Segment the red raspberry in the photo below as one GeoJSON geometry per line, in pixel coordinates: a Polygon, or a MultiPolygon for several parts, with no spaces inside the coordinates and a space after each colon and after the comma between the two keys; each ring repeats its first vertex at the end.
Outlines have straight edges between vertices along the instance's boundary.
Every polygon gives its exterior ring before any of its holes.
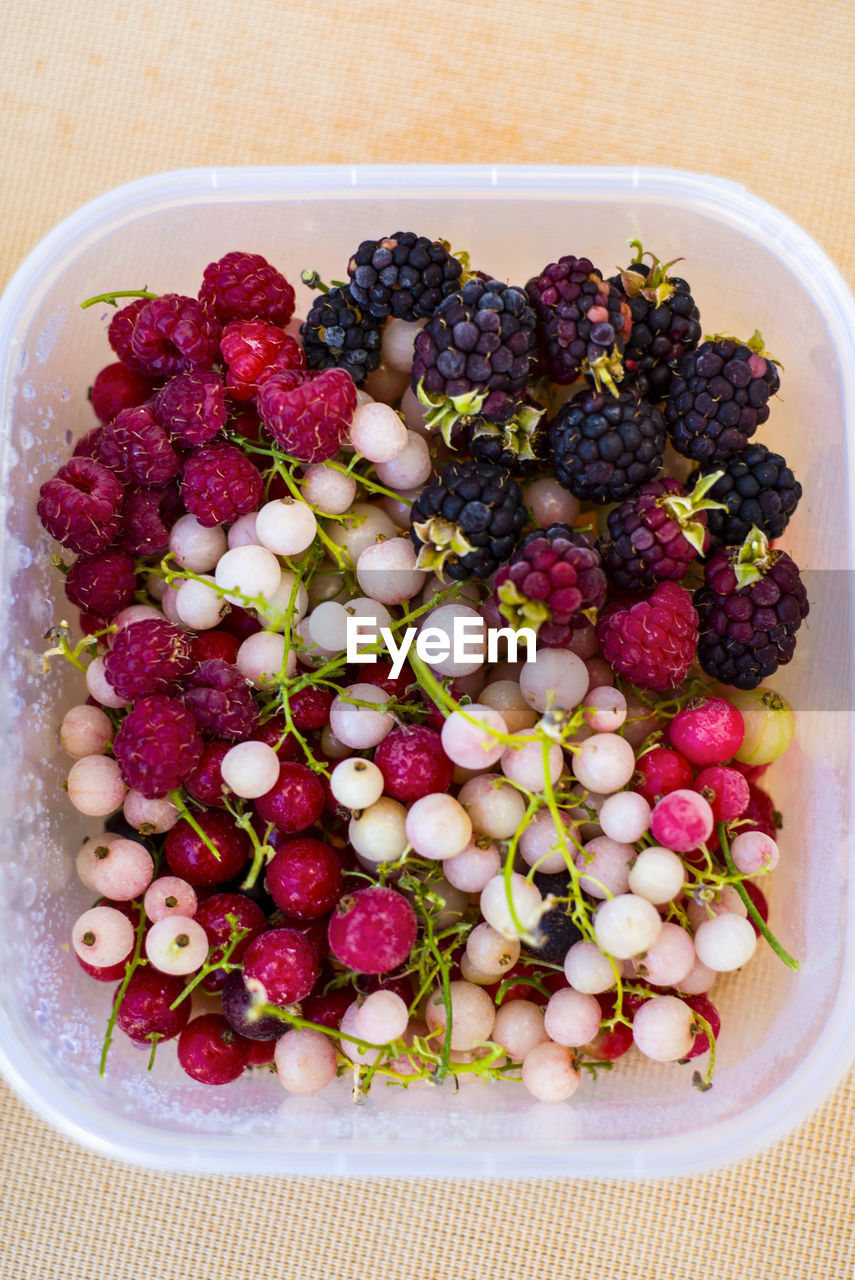
{"type": "Polygon", "coordinates": [[[211,1085],[222,1085],[232,1082],[240,1076],[249,1063],[251,1042],[233,1030],[222,1014],[210,1013],[201,1015],[192,1020],[180,1033],[177,1050],[178,1061],[187,1075],[201,1083],[211,1085]]]}
{"type": "Polygon", "coordinates": [[[113,750],[126,786],[140,791],[149,799],[162,797],[179,786],[201,757],[202,744],[193,715],[176,699],[159,694],[140,699],[126,717],[114,740],[113,750]]]}
{"type": "Polygon", "coordinates": [[[606,610],[597,622],[596,631],[604,658],[614,670],[642,688],[660,690],[674,688],[684,680],[695,658],[698,634],[698,618],[689,592],[677,583],[668,581],[660,584],[646,599],[634,604],[616,605],[606,610]]]}
{"type": "Polygon", "coordinates": [[[195,299],[176,294],[167,294],[146,302],[134,319],[131,340],[131,351],[141,371],[152,376],[169,377],[196,368],[209,369],[217,359],[220,326],[210,312],[195,299]]]}
{"type": "Polygon", "coordinates": [[[733,769],[717,765],[703,769],[698,773],[693,786],[711,805],[716,822],[730,822],[740,817],[744,812],[749,803],[750,795],[748,783],[741,773],[733,769]]]}
{"type": "Polygon", "coordinates": [[[295,929],[277,928],[268,931],[253,940],[244,957],[244,981],[253,980],[261,984],[269,1002],[278,1005],[287,1005],[303,999],[312,991],[318,975],[318,961],[316,952],[311,942],[295,929]]]}
{"type": "Polygon", "coordinates": [[[333,457],[338,450],[355,411],[357,400],[356,387],[346,370],[331,368],[314,375],[306,375],[298,383],[297,374],[288,372],[273,375],[260,388],[257,401],[261,419],[272,438],[285,452],[303,462],[320,463],[333,457]]]}
{"type": "Polygon", "coordinates": [[[136,587],[135,564],[133,559],[123,551],[109,550],[96,555],[78,558],[71,567],[65,579],[65,592],[69,601],[80,609],[108,623],[115,615],[132,602],[136,587]]]}
{"type": "Polygon", "coordinates": [[[224,785],[221,770],[222,760],[233,744],[229,742],[215,740],[204,743],[201,756],[196,766],[185,776],[183,785],[188,794],[206,806],[224,809],[225,805],[222,793],[224,785]]]}
{"type": "Polygon", "coordinates": [[[251,734],[258,722],[258,709],[253,698],[251,686],[236,667],[220,660],[212,659],[198,664],[186,682],[183,701],[192,712],[200,727],[214,736],[231,741],[243,740],[251,734]]]}
{"type": "Polygon", "coordinates": [[[289,708],[294,725],[299,731],[304,732],[323,728],[329,721],[329,714],[334,696],[333,691],[317,687],[307,686],[289,696],[289,708]]]}
{"type": "Polygon", "coordinates": [[[167,500],[169,496],[167,488],[151,489],[139,486],[129,486],[125,496],[120,544],[123,550],[134,556],[146,557],[164,555],[169,548],[169,528],[173,522],[170,518],[167,524],[165,508],[170,505],[167,500]]]}
{"type": "Polygon", "coordinates": [[[126,483],[134,483],[153,488],[161,487],[180,474],[181,460],[171,445],[164,429],[156,420],[151,404],[123,410],[112,422],[104,427],[98,443],[98,460],[113,471],[126,483]]]}
{"type": "Polygon", "coordinates": [[[37,508],[38,516],[48,533],[64,546],[76,553],[93,554],[106,549],[117,537],[121,524],[121,510],[124,494],[123,486],[108,469],[92,459],[78,456],[71,459],[49,480],[41,486],[37,508]]]}
{"type": "Polygon", "coordinates": [[[173,693],[179,681],[192,667],[193,659],[190,641],[186,634],[165,620],[146,619],[128,624],[118,632],[105,658],[104,669],[106,678],[119,696],[128,702],[153,694],[173,693]]]}
{"type": "MultiPolygon", "coordinates": [[[[243,894],[235,892],[220,892],[213,894],[199,903],[194,917],[205,931],[209,944],[214,950],[209,959],[213,961],[220,959],[232,933],[232,925],[227,917],[232,916],[239,928],[248,931],[245,937],[236,944],[230,955],[230,961],[239,962],[253,939],[265,929],[267,922],[264,912],[258,904],[243,894]]],[[[223,990],[228,975],[223,969],[211,971],[202,984],[205,989],[211,991],[223,990]]]]}
{"type": "Polygon", "coordinates": [[[268,865],[266,873],[267,887],[277,907],[282,911],[301,920],[311,920],[326,915],[335,905],[341,895],[343,884],[341,862],[333,849],[321,841],[307,837],[299,837],[282,843],[268,865]]]}
{"type": "Polygon", "coordinates": [[[92,429],[77,440],[72,451],[72,457],[85,457],[97,461],[101,438],[103,434],[103,427],[99,426],[92,429]]]}
{"type": "Polygon", "coordinates": [[[150,398],[153,388],[152,381],[121,362],[117,362],[104,367],[96,376],[89,395],[94,412],[102,423],[110,422],[121,410],[138,406],[150,398]]]}
{"type": "Polygon", "coordinates": [[[280,765],[279,778],[270,790],[255,801],[256,812],[264,822],[271,823],[280,831],[286,834],[295,833],[306,829],[319,819],[324,809],[325,799],[324,787],[318,777],[307,766],[292,762],[284,762],[280,765]]]}
{"type": "Polygon", "coordinates": [[[200,524],[206,527],[232,523],[240,516],[257,510],[261,503],[264,489],[262,477],[256,468],[237,446],[217,443],[205,446],[189,457],[184,466],[182,481],[182,495],[188,511],[195,515],[200,524]]]}
{"type": "Polygon", "coordinates": [[[631,780],[631,787],[646,799],[651,806],[659,799],[673,791],[692,788],[693,782],[693,771],[689,762],[677,751],[663,747],[655,747],[637,759],[635,772],[631,780]]]}
{"type": "Polygon", "coordinates": [[[195,829],[182,817],[167,834],[165,848],[166,861],[172,873],[184,879],[194,887],[220,885],[232,879],[242,871],[250,856],[252,848],[249,838],[244,831],[235,826],[231,815],[207,809],[195,815],[195,821],[220,856],[215,855],[195,829]]]}
{"type": "Polygon", "coordinates": [[[440,735],[436,730],[425,726],[407,726],[393,729],[375,750],[374,762],[383,774],[385,793],[404,804],[409,804],[429,794],[446,792],[451,785],[455,767],[442,748],[440,735]]]}
{"type": "Polygon", "coordinates": [[[278,326],[261,320],[232,322],[226,326],[221,337],[220,348],[227,365],[226,385],[232,398],[240,403],[254,398],[260,385],[276,372],[305,369],[305,356],[297,341],[278,326]]]}
{"type": "Polygon", "coordinates": [[[174,442],[189,448],[198,448],[214,439],[225,426],[228,415],[223,379],[212,370],[195,370],[190,372],[176,375],[167,382],[154,399],[153,408],[155,417],[174,442]]]}
{"type": "Polygon", "coordinates": [[[199,663],[211,659],[217,659],[231,664],[235,663],[240,643],[236,637],[218,627],[217,629],[202,632],[191,640],[191,646],[194,658],[199,663]]]}
{"type": "Polygon", "coordinates": [[[198,296],[220,320],[262,318],[280,325],[286,325],[293,316],[295,301],[294,290],[285,278],[260,255],[233,251],[206,267],[198,296]]]}
{"type": "Polygon", "coordinates": [[[136,1043],[145,1043],[156,1032],[161,1040],[175,1037],[187,1023],[190,1017],[191,1000],[184,999],[174,1010],[170,1007],[185,988],[184,978],[161,973],[149,966],[137,968],[130,978],[118,1011],[117,1026],[136,1043]]]}
{"type": "Polygon", "coordinates": [[[130,304],[116,312],[112,318],[108,330],[108,342],[122,363],[132,370],[145,373],[147,371],[142,361],[137,358],[133,351],[132,344],[133,334],[137,319],[149,300],[145,298],[133,299],[130,304]]]}

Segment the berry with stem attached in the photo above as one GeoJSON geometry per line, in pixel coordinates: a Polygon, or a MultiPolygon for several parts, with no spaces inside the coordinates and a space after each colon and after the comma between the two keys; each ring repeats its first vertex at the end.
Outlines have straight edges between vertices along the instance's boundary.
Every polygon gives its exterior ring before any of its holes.
{"type": "Polygon", "coordinates": [[[651,253],[645,253],[639,239],[629,242],[636,252],[632,262],[609,281],[626,300],[630,310],[631,326],[624,353],[624,364],[627,377],[650,389],[653,398],[658,399],[667,393],[676,366],[684,355],[697,347],[702,334],[698,308],[684,279],[669,274],[669,270],[679,258],[664,264],[651,253]],[[650,266],[642,260],[650,257],[650,266]]]}
{"type": "Polygon", "coordinates": [[[537,316],[538,354],[550,379],[563,385],[571,383],[581,374],[592,377],[598,391],[603,385],[614,394],[624,375],[622,356],[631,321],[630,308],[616,287],[607,281],[588,259],[567,255],[545,268],[541,274],[528,282],[526,291],[537,316]]]}
{"type": "Polygon", "coordinates": [[[424,488],[411,508],[411,538],[418,553],[417,568],[439,571],[452,580],[461,581],[471,577],[484,578],[491,576],[499,565],[510,557],[526,519],[521,489],[508,473],[490,463],[477,462],[453,462],[446,466],[434,482],[424,488]]]}

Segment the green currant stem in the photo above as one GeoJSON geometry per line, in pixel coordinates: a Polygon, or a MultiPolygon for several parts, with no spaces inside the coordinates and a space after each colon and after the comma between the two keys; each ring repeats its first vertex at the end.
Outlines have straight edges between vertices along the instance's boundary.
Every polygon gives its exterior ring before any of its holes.
{"type": "Polygon", "coordinates": [[[702,1032],[706,1034],[709,1046],[709,1058],[704,1074],[696,1073],[695,1084],[702,1092],[711,1087],[711,1083],[715,1068],[716,1052],[716,1039],[709,1021],[700,1014],[693,1010],[693,1021],[699,1025],[702,1032]]]}
{"type": "Polygon", "coordinates": [[[157,1046],[162,1038],[161,1032],[153,1032],[149,1038],[152,1047],[147,1066],[147,1071],[152,1072],[154,1065],[157,1046]]]}
{"type": "Polygon", "coordinates": [[[132,904],[138,907],[140,915],[136,930],[135,943],[132,955],[126,966],[125,973],[113,1003],[105,1034],[99,1066],[99,1075],[102,1079],[105,1074],[107,1058],[112,1039],[112,1035],[122,1002],[132,976],[139,965],[147,963],[142,958],[142,949],[145,927],[147,920],[145,911],[141,900],[132,904]]]}
{"type": "Polygon", "coordinates": [[[223,970],[230,972],[241,967],[238,963],[230,963],[230,958],[239,942],[249,935],[250,930],[239,926],[235,917],[228,913],[226,919],[231,927],[230,936],[219,957],[215,959],[216,944],[212,945],[205,962],[169,1007],[173,1010],[188,997],[201,982],[215,970],[223,970]]]}
{"type": "Polygon", "coordinates": [[[117,305],[116,298],[143,298],[154,299],[160,296],[144,288],[140,290],[123,290],[105,293],[91,297],[80,304],[81,309],[86,309],[99,303],[105,303],[113,306],[117,305]]]}
{"type": "MultiPolygon", "coordinates": [[[[742,881],[736,878],[733,883],[749,914],[761,934],[779,957],[790,969],[795,970],[799,969],[799,962],[788,953],[769,929],[746,890],[742,881]]],[[[739,874],[732,859],[726,828],[724,824],[718,822],[717,827],[722,850],[728,869],[733,877],[737,878],[739,874]]]]}
{"type": "Polygon", "coordinates": [[[218,862],[222,859],[219,851],[197,821],[185,803],[180,791],[174,790],[168,793],[167,797],[179,811],[181,815],[200,838],[208,849],[214,856],[218,862]]]}

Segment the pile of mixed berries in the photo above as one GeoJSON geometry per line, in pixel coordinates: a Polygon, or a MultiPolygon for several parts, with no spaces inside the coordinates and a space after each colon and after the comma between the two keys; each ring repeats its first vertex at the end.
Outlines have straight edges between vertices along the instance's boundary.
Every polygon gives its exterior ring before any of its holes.
{"type": "Polygon", "coordinates": [[[70,803],[105,829],[84,841],[76,868],[94,903],[74,924],[72,946],[85,973],[116,986],[101,1070],[115,1029],[151,1048],[174,1038],[183,1071],[202,1084],[225,1084],[252,1068],[275,1071],[287,1091],[312,1094],[349,1072],[357,1101],[375,1084],[434,1087],[445,1079],[520,1080],[537,1099],[561,1100],[632,1047],[660,1062],[708,1058],[693,1082],[709,1086],[720,1019],[709,994],[718,975],[744,966],[761,936],[787,964],[796,965],[769,929],[763,881],[777,864],[779,815],[758,779],[794,736],[792,709],[761,682],[790,660],[808,604],[797,564],[777,546],[802,492],[784,458],[754,440],[780,379],[760,337],[704,336],[689,285],[636,243],[633,262],[609,279],[586,258],[567,255],[521,287],[491,278],[437,239],[399,232],[359,244],[333,288],[303,272],[315,295],[298,321],[292,284],[260,255],[233,251],[205,268],[197,297],[136,291],[101,296],[115,359],[96,375],[89,398],[98,422],[39,493],[38,516],[68,555],[55,557],[83,637],[58,620],[49,648],[84,671],[88,698],[62,719],[70,803]],[[438,645],[464,619],[475,642],[467,656],[438,645]],[[352,618],[373,661],[353,662],[346,643],[352,618]],[[520,627],[537,637],[525,661],[509,647],[520,627]],[[401,642],[430,629],[435,658],[401,642]],[[502,628],[504,648],[486,660],[482,640],[502,628]]]}

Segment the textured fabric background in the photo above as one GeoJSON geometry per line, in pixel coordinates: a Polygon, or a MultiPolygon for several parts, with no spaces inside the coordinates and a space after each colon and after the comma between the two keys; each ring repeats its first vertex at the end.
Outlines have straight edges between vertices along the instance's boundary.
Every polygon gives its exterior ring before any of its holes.
{"type": "MultiPolygon", "coordinates": [[[[161,170],[196,165],[335,162],[633,163],[677,166],[737,179],[799,220],[855,281],[855,165],[853,161],[855,13],[851,0],[771,0],[764,5],[572,0],[424,0],[411,5],[363,0],[267,0],[238,4],[32,0],[4,5],[0,146],[0,279],[61,217],[111,186],[161,170]]],[[[472,1276],[606,1280],[765,1278],[851,1280],[855,1255],[852,1194],[855,1077],[790,1138],[737,1168],[672,1184],[555,1183],[486,1183],[178,1178],[120,1167],[73,1146],[50,1131],[0,1085],[0,1269],[7,1278],[74,1280],[183,1276],[192,1280],[270,1276],[451,1280],[472,1276]]]]}

